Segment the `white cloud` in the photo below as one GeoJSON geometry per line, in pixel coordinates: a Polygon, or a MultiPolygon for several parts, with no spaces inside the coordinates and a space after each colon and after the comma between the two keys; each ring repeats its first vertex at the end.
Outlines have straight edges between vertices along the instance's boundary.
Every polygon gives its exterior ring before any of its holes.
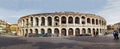
{"type": "Polygon", "coordinates": [[[105,4],[105,7],[99,12],[97,13],[102,16],[107,20],[108,24],[113,24],[119,22],[120,22],[120,0],[107,0],[108,2],[106,6],[105,4]]]}

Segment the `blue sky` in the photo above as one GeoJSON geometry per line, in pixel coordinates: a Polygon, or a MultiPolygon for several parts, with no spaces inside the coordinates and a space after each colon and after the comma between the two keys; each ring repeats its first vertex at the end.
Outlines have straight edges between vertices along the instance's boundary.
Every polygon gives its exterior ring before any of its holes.
{"type": "Polygon", "coordinates": [[[113,24],[120,21],[118,21],[119,19],[118,20],[119,15],[119,11],[118,10],[120,10],[119,7],[120,3],[119,5],[120,1],[118,0],[113,1],[115,0],[0,0],[0,17],[1,17],[0,19],[4,20],[10,23],[17,23],[17,20],[21,17],[25,15],[40,13],[45,13],[54,12],[58,11],[56,12],[65,11],[70,11],[82,13],[89,13],[99,15],[103,17],[107,20],[108,24],[113,24]],[[117,17],[117,21],[115,18],[115,21],[112,17],[113,15],[116,19],[117,17]],[[117,13],[112,14],[114,11],[115,13],[117,11],[117,13]],[[115,12],[114,8],[115,9],[117,10],[115,12]],[[114,20],[111,20],[112,19],[114,20]]]}

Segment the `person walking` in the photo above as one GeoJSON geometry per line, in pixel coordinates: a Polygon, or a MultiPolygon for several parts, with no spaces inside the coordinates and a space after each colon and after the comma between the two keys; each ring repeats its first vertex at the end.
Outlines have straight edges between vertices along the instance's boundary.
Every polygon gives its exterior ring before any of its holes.
{"type": "Polygon", "coordinates": [[[114,40],[118,40],[119,38],[119,36],[118,38],[119,34],[117,30],[116,30],[113,32],[114,40]]]}

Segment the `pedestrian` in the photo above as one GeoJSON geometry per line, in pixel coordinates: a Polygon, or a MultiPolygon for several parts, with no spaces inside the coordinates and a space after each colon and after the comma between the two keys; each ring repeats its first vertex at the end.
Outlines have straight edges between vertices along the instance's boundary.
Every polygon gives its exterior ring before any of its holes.
{"type": "Polygon", "coordinates": [[[117,30],[116,30],[113,32],[114,40],[118,40],[119,38],[119,36],[118,38],[119,34],[117,30]]]}

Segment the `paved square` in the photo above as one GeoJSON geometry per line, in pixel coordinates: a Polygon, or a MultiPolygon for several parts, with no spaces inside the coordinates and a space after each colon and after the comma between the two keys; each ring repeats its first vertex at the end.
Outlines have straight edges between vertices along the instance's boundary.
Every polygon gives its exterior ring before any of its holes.
{"type": "Polygon", "coordinates": [[[0,37],[0,49],[119,49],[120,47],[120,40],[113,40],[113,37],[112,36],[96,37],[84,36],[80,36],[78,37],[60,37],[62,38],[54,37],[25,37],[27,38],[23,37],[0,37]]]}

